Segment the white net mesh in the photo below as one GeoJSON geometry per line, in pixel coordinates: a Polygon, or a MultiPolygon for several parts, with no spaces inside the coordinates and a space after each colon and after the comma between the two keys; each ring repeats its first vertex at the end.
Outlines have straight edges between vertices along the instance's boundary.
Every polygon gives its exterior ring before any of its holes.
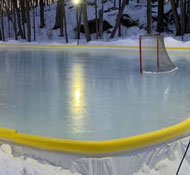
{"type": "Polygon", "coordinates": [[[141,71],[143,73],[167,73],[175,71],[177,68],[170,59],[170,57],[169,57],[164,44],[164,37],[160,35],[144,35],[140,36],[140,47],[141,71]]]}

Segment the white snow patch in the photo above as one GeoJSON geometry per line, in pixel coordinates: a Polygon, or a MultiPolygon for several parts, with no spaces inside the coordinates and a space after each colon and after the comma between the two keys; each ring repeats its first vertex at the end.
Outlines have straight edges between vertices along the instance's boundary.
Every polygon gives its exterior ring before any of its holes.
{"type": "MultiPolygon", "coordinates": [[[[132,174],[135,175],[172,175],[176,174],[178,166],[179,166],[181,160],[180,159],[173,161],[172,161],[168,159],[164,159],[157,163],[153,169],[149,168],[148,166],[144,164],[140,170],[136,173],[132,174]]],[[[190,163],[185,159],[179,172],[179,174],[184,175],[189,175],[190,169],[190,163]]]]}
{"type": "MultiPolygon", "coordinates": [[[[137,38],[131,37],[130,39],[130,37],[125,39],[123,38],[117,39],[113,39],[108,41],[102,40],[97,40],[91,41],[87,43],[85,40],[86,39],[81,39],[80,42],[81,45],[105,45],[122,46],[139,46],[139,39],[137,38]]],[[[64,41],[57,40],[51,41],[47,41],[49,42],[43,41],[32,42],[20,41],[11,40],[4,42],[0,42],[0,44],[14,44],[33,45],[40,45],[38,44],[47,45],[55,45],[53,46],[60,45],[77,45],[77,41],[75,40],[69,40],[71,41],[67,44],[64,43],[64,41]]],[[[177,40],[171,37],[166,37],[164,40],[166,48],[167,47],[190,47],[190,41],[183,42],[179,40],[177,40]]]]}
{"type": "Polygon", "coordinates": [[[29,158],[24,159],[21,155],[21,157],[14,157],[12,154],[12,150],[10,145],[6,144],[2,144],[0,148],[0,175],[80,175],[79,173],[75,173],[73,174],[68,170],[66,170],[60,167],[56,167],[52,165],[43,163],[41,163],[37,160],[36,160],[29,158]]]}

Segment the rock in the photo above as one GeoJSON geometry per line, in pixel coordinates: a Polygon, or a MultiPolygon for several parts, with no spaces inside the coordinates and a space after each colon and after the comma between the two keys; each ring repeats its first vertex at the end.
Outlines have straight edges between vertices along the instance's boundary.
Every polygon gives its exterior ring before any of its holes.
{"type": "Polygon", "coordinates": [[[133,19],[127,14],[123,14],[121,20],[121,24],[126,27],[128,27],[139,26],[139,22],[138,19],[133,19]]]}
{"type": "MultiPolygon", "coordinates": [[[[90,34],[95,33],[96,33],[96,20],[94,19],[89,21],[88,20],[89,30],[90,30],[90,34]]],[[[103,22],[103,31],[106,31],[113,27],[113,26],[109,24],[105,19],[103,22]]],[[[80,31],[81,33],[85,33],[84,29],[84,25],[82,24],[81,23],[80,31]]],[[[99,23],[99,18],[98,20],[98,25],[99,23]]],[[[74,29],[76,32],[76,27],[74,29]]]]}

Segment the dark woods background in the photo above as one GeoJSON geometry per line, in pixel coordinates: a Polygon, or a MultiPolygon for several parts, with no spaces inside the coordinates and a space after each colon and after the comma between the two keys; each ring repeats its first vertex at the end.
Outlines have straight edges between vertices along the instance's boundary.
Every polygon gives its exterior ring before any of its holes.
{"type": "Polygon", "coordinates": [[[190,33],[190,0],[171,0],[167,1],[161,0],[131,0],[138,6],[143,4],[146,8],[146,26],[139,26],[137,21],[131,19],[124,11],[128,5],[130,7],[130,0],[112,0],[113,7],[109,9],[105,9],[106,2],[111,0],[96,0],[88,2],[87,0],[81,0],[80,5],[76,8],[71,1],[72,0],[0,0],[0,40],[5,41],[14,36],[14,40],[23,39],[29,42],[36,40],[36,28],[44,28],[48,19],[45,20],[45,9],[49,8],[49,11],[52,3],[57,3],[56,13],[56,17],[52,26],[52,30],[59,30],[59,36],[64,38],[67,43],[69,39],[68,34],[66,13],[70,13],[68,9],[71,8],[76,9],[76,25],[74,29],[76,32],[75,38],[80,38],[80,34],[81,32],[85,34],[86,41],[92,40],[91,34],[95,33],[95,39],[101,39],[105,31],[109,29],[109,38],[119,37],[122,36],[121,25],[128,27],[136,25],[140,28],[144,28],[149,35],[154,32],[160,33],[167,32],[182,36],[187,33],[190,33]],[[112,26],[109,22],[104,19],[104,14],[109,10],[117,10],[117,14],[115,22],[112,26]],[[92,5],[94,9],[94,19],[89,21],[87,7],[92,5]],[[170,4],[170,9],[166,12],[164,12],[164,8],[165,4],[170,4]],[[171,31],[167,24],[174,24],[174,30],[171,31]],[[36,19],[40,20],[40,25],[36,27],[36,19]],[[156,29],[151,25],[156,23],[156,29]],[[36,18],[37,14],[40,17],[36,18]],[[69,5],[69,8],[65,7],[69,5]]]}

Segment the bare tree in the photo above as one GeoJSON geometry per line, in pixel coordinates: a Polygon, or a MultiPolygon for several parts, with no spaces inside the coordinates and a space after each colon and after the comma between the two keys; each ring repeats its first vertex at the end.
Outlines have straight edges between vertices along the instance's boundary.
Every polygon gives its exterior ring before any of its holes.
{"type": "Polygon", "coordinates": [[[152,34],[152,4],[151,0],[147,0],[147,32],[148,34],[152,34]]]}
{"type": "Polygon", "coordinates": [[[180,6],[181,20],[181,30],[182,40],[183,42],[183,37],[185,30],[185,11],[184,4],[184,0],[180,0],[180,6]]]}
{"type": "Polygon", "coordinates": [[[97,40],[99,35],[98,22],[98,16],[97,12],[98,14],[97,5],[97,0],[94,0],[95,11],[95,15],[96,29],[96,38],[97,40]]]}
{"type": "Polygon", "coordinates": [[[186,29],[187,33],[190,33],[190,1],[188,1],[187,8],[187,19],[186,17],[187,21],[187,28],[186,29]]]}
{"type": "Polygon", "coordinates": [[[35,13],[35,9],[34,2],[33,0],[31,7],[32,5],[32,9],[33,23],[33,33],[34,41],[36,41],[36,24],[35,13]]]}
{"type": "MultiPolygon", "coordinates": [[[[18,26],[19,30],[19,33],[22,39],[24,39],[25,38],[23,32],[21,24],[20,11],[18,7],[18,1],[17,0],[13,0],[14,7],[16,11],[17,17],[18,26]]],[[[15,25],[17,25],[16,23],[15,25]]]]}
{"type": "Polygon", "coordinates": [[[29,5],[29,0],[25,0],[26,14],[27,28],[27,36],[28,42],[31,42],[31,27],[30,18],[29,5]]]}
{"type": "Polygon", "coordinates": [[[175,24],[176,31],[176,35],[180,35],[181,31],[180,25],[179,18],[177,11],[177,2],[176,4],[174,0],[170,0],[172,11],[175,24]]]}
{"type": "Polygon", "coordinates": [[[164,0],[158,0],[158,9],[157,24],[157,30],[159,33],[163,32],[164,28],[163,23],[164,7],[164,0]]]}
{"type": "Polygon", "coordinates": [[[103,24],[104,14],[103,16],[104,12],[104,0],[101,0],[101,9],[99,11],[99,35],[101,39],[103,35],[103,24]]]}
{"type": "MultiPolygon", "coordinates": [[[[119,21],[118,31],[118,35],[120,38],[121,34],[121,18],[119,21]]],[[[121,0],[119,0],[119,11],[121,11],[121,0]]]]}
{"type": "Polygon", "coordinates": [[[68,43],[68,38],[67,27],[67,23],[65,9],[65,2],[63,5],[63,20],[64,24],[65,38],[65,42],[68,43]]]}
{"type": "Polygon", "coordinates": [[[87,10],[87,4],[86,0],[83,0],[81,6],[83,17],[84,28],[85,32],[86,40],[87,42],[92,40],[91,39],[88,23],[87,10]]]}
{"type": "Polygon", "coordinates": [[[103,30],[103,13],[101,8],[99,11],[99,34],[100,38],[102,38],[103,30]]]}
{"type": "Polygon", "coordinates": [[[16,6],[14,5],[16,5],[15,1],[17,0],[12,0],[11,4],[12,8],[13,19],[12,22],[15,34],[15,40],[18,40],[17,28],[17,24],[16,11],[16,6]]]}
{"type": "Polygon", "coordinates": [[[60,20],[60,36],[63,37],[64,36],[63,23],[63,19],[64,13],[63,15],[64,4],[64,0],[59,0],[60,6],[60,18],[59,16],[60,20]]]}
{"type": "Polygon", "coordinates": [[[129,0],[123,0],[121,7],[121,9],[118,13],[115,25],[110,36],[110,38],[113,38],[114,37],[117,30],[119,26],[120,22],[124,9],[126,5],[127,3],[128,5],[129,0]]]}
{"type": "Polygon", "coordinates": [[[44,14],[44,10],[45,4],[44,0],[40,0],[40,28],[43,28],[45,25],[44,14]]]}
{"type": "Polygon", "coordinates": [[[25,24],[26,20],[25,11],[25,5],[24,0],[20,0],[21,13],[22,19],[22,23],[23,35],[23,39],[26,39],[25,24]]]}
{"type": "Polygon", "coordinates": [[[4,7],[3,9],[4,4],[4,0],[3,0],[1,4],[0,3],[0,8],[1,22],[1,33],[0,31],[1,35],[1,40],[5,41],[5,37],[4,28],[4,11],[3,13],[4,7]]]}

